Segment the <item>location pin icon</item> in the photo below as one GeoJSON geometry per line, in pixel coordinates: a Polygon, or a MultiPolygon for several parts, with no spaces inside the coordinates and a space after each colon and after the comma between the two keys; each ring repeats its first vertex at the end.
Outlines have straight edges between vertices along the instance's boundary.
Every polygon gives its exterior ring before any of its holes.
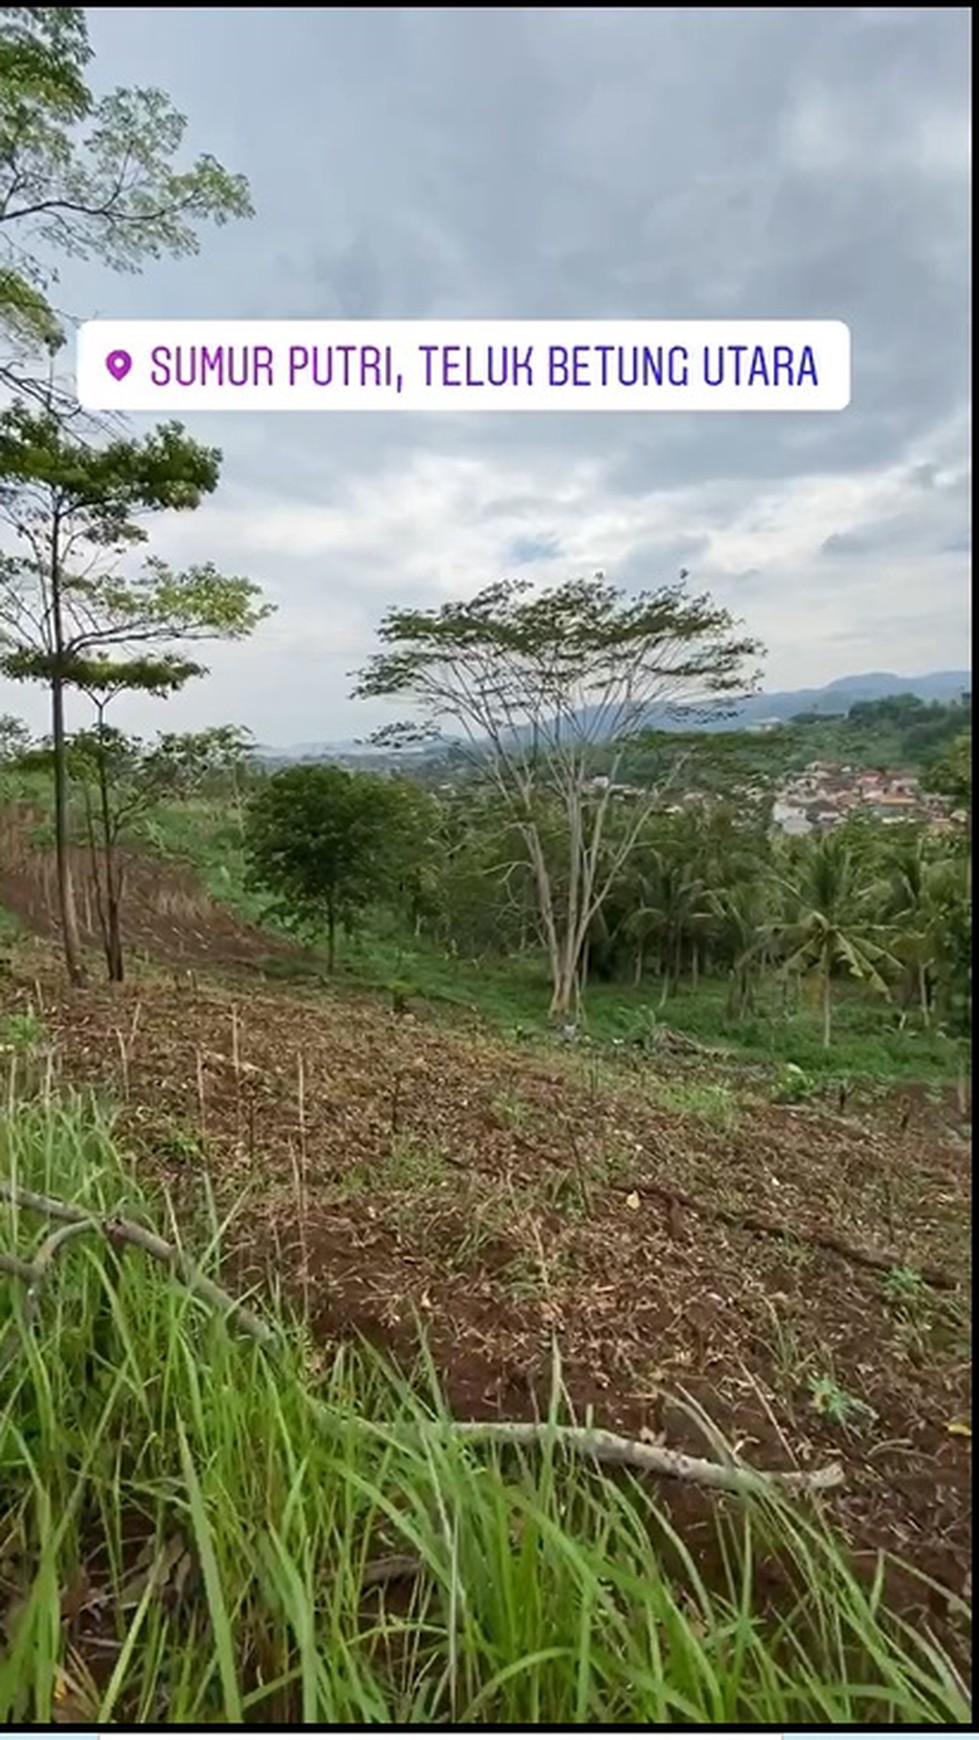
{"type": "Polygon", "coordinates": [[[130,371],[132,364],[132,356],[126,351],[121,349],[110,352],[106,358],[106,367],[116,381],[121,382],[130,371]]]}

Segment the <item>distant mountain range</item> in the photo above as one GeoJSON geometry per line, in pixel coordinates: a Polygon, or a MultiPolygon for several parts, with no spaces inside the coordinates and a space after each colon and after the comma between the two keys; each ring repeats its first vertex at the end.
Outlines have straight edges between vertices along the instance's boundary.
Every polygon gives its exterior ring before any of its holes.
{"type": "MultiPolygon", "coordinates": [[[[908,677],[886,672],[868,672],[844,677],[818,688],[761,693],[742,702],[723,718],[694,728],[708,731],[729,730],[767,723],[784,722],[801,713],[823,713],[827,718],[845,715],[854,704],[900,694],[911,694],[925,702],[952,702],[971,690],[971,671],[953,670],[908,677]]],[[[395,757],[368,744],[351,742],[312,742],[279,749],[262,746],[256,751],[261,759],[274,763],[323,760],[352,760],[390,764],[395,757]]],[[[645,722],[647,729],[683,729],[683,723],[659,708],[651,708],[645,722]]],[[[422,755],[433,753],[430,749],[413,752],[422,755]]],[[[397,757],[398,761],[408,759],[407,751],[397,757]]]]}
{"type": "MultiPolygon", "coordinates": [[[[843,716],[857,703],[908,693],[925,702],[952,702],[971,690],[971,671],[956,670],[934,672],[918,676],[901,676],[893,673],[871,672],[844,677],[818,688],[762,693],[743,702],[725,719],[704,729],[729,729],[771,721],[784,722],[801,713],[820,713],[828,717],[843,716]]],[[[669,728],[662,719],[648,721],[652,727],[669,728]]]]}

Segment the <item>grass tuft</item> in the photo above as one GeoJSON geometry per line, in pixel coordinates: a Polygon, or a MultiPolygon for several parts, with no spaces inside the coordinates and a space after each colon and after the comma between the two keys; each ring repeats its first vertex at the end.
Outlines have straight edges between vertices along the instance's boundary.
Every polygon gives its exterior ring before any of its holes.
{"type": "MultiPolygon", "coordinates": [[[[717,1548],[724,1575],[707,1580],[654,1490],[632,1478],[604,1479],[548,1445],[535,1455],[468,1445],[450,1431],[433,1373],[413,1391],[367,1349],[342,1349],[324,1363],[298,1327],[275,1362],[135,1250],[116,1253],[96,1235],[75,1239],[58,1255],[33,1326],[26,1321],[20,1281],[0,1277],[0,1517],[0,1722],[78,1724],[427,1724],[557,1725],[759,1723],[783,1728],[813,1723],[966,1725],[969,1695],[945,1651],[886,1612],[880,1579],[868,1589],[820,1516],[771,1502],[718,1506],[717,1548]],[[761,1594],[760,1564],[780,1590],[774,1603],[761,1594]]],[[[0,1119],[0,1174],[32,1189],[72,1200],[97,1218],[116,1213],[165,1225],[167,1207],[142,1195],[126,1175],[107,1119],[85,1101],[49,1099],[10,1107],[0,1119]]],[[[42,1233],[32,1216],[0,1203],[0,1250],[28,1259],[42,1233]]],[[[218,1262],[220,1237],[212,1230],[210,1262],[218,1262]]]]}

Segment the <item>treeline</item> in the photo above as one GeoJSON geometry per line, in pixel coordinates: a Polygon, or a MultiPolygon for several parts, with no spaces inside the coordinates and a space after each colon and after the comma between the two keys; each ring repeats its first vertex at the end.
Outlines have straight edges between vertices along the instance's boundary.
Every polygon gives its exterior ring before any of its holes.
{"type": "MultiPolygon", "coordinates": [[[[971,1021],[971,861],[967,832],[877,825],[858,819],[799,841],[773,833],[763,743],[741,732],[685,738],[641,733],[636,695],[658,686],[663,667],[725,684],[745,655],[722,611],[675,588],[635,599],[595,579],[536,596],[510,583],[436,612],[395,612],[378,631],[396,650],[376,654],[355,692],[430,697],[438,717],[473,708],[475,749],[435,791],[410,778],[307,763],[272,771],[259,765],[247,734],[225,727],[205,734],[165,734],[149,745],[112,729],[97,692],[95,725],[60,742],[66,827],[89,852],[110,978],[122,977],[123,844],[150,834],[155,811],[191,800],[232,807],[234,846],[270,916],[324,945],[332,968],[346,935],[383,919],[457,957],[542,958],[551,976],[551,1017],[574,1020],[594,979],[632,981],[664,1004],[678,985],[721,975],[728,981],[731,1017],[751,1015],[765,981],[810,985],[820,1005],[825,1043],[832,1041],[834,990],[847,979],[894,1003],[908,1019],[963,1034],[971,1021]],[[623,782],[629,755],[638,744],[644,757],[642,785],[623,782]],[[593,775],[598,747],[613,751],[606,778],[593,775]],[[606,717],[581,704],[604,685],[606,717]]],[[[57,771],[59,751],[53,738],[32,746],[10,720],[0,733],[16,773],[57,771]]],[[[945,771],[946,790],[971,809],[969,739],[960,733],[945,771]]]]}
{"type": "Polygon", "coordinates": [[[912,694],[902,693],[852,705],[845,718],[833,722],[817,715],[799,714],[788,725],[797,742],[791,746],[796,754],[806,753],[806,759],[831,759],[864,766],[903,770],[926,777],[943,759],[959,736],[971,731],[971,694],[964,694],[955,701],[926,703],[912,694]]]}
{"type": "MultiPolygon", "coordinates": [[[[781,839],[738,805],[717,801],[675,814],[650,812],[591,918],[578,965],[578,993],[594,978],[647,984],[662,1005],[678,985],[721,974],[728,980],[730,1013],[751,1015],[765,979],[810,980],[821,1007],[825,1042],[831,1040],[834,987],[853,979],[927,1026],[940,1021],[951,1033],[968,1031],[971,1001],[971,863],[966,832],[934,837],[920,828],[851,823],[826,835],[797,840],[781,839]]],[[[246,848],[254,883],[268,890],[279,913],[314,934],[326,924],[333,958],[338,927],[354,932],[374,908],[391,912],[410,933],[469,958],[512,958],[546,950],[537,868],[528,860],[523,837],[493,793],[477,786],[441,798],[404,781],[308,765],[271,776],[246,808],[246,848]]],[[[559,803],[540,799],[538,820],[553,904],[566,903],[572,867],[559,803]]],[[[610,824],[599,874],[612,865],[632,820],[628,805],[619,805],[610,824]]]]}

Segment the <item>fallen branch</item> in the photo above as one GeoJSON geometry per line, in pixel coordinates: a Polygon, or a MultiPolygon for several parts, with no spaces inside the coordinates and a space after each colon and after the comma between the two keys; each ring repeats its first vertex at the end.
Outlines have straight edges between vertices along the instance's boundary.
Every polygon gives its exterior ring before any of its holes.
{"type": "Polygon", "coordinates": [[[826,1491],[843,1483],[843,1468],[836,1463],[814,1471],[758,1471],[740,1464],[714,1462],[634,1440],[598,1428],[557,1425],[545,1422],[470,1421],[451,1423],[451,1430],[467,1438],[536,1448],[550,1442],[600,1463],[630,1466],[646,1472],[727,1491],[739,1493],[779,1489],[792,1492],[826,1491]]]}
{"type": "MultiPolygon", "coordinates": [[[[74,1231],[98,1231],[114,1246],[132,1245],[167,1266],[192,1294],[236,1320],[240,1328],[265,1347],[279,1342],[278,1332],[205,1275],[176,1246],[130,1220],[113,1217],[95,1218],[88,1212],[54,1198],[38,1194],[6,1180],[0,1180],[0,1196],[22,1208],[62,1222],[74,1231]]],[[[5,1258],[2,1266],[16,1264],[18,1277],[29,1281],[33,1295],[44,1279],[45,1270],[61,1244],[55,1234],[45,1245],[49,1248],[45,1265],[40,1262],[45,1246],[33,1264],[22,1265],[18,1258],[5,1258]]]]}
{"type": "Polygon", "coordinates": [[[373,1561],[364,1568],[361,1580],[361,1588],[365,1589],[383,1586],[391,1582],[404,1580],[421,1574],[425,1568],[425,1562],[418,1556],[392,1554],[387,1557],[373,1561]]]}
{"type": "MultiPolygon", "coordinates": [[[[680,1190],[646,1178],[635,1183],[613,1184],[610,1188],[627,1194],[648,1192],[659,1196],[671,1204],[688,1209],[701,1217],[766,1236],[791,1239],[833,1252],[861,1266],[884,1272],[907,1265],[906,1259],[897,1254],[860,1247],[833,1233],[789,1226],[773,1218],[747,1210],[732,1210],[704,1202],[680,1190]]],[[[924,1282],[937,1290],[956,1291],[961,1280],[938,1267],[914,1264],[924,1282]]]]}
{"type": "MultiPolygon", "coordinates": [[[[810,1472],[754,1470],[739,1464],[716,1463],[629,1439],[604,1430],[545,1423],[449,1421],[446,1428],[458,1437],[537,1448],[549,1443],[602,1464],[633,1467],[649,1473],[741,1495],[779,1491],[792,1494],[825,1492],[841,1485],[845,1477],[841,1466],[835,1463],[810,1472]]],[[[394,1554],[366,1565],[360,1584],[364,1590],[423,1575],[428,1567],[420,1557],[394,1554]]]]}
{"type": "Polygon", "coordinates": [[[41,1195],[8,1180],[0,1179],[0,1197],[32,1212],[36,1212],[46,1218],[75,1224],[92,1219],[88,1212],[57,1199],[41,1195]]]}
{"type": "Polygon", "coordinates": [[[45,1237],[38,1249],[31,1265],[32,1274],[26,1297],[26,1315],[29,1322],[36,1318],[41,1288],[48,1271],[62,1246],[77,1236],[100,1228],[99,1222],[91,1218],[85,1218],[80,1221],[61,1225],[57,1230],[45,1237]]]}
{"type": "Polygon", "coordinates": [[[0,1252],[0,1272],[29,1283],[33,1281],[35,1277],[34,1265],[15,1256],[0,1252]]]}
{"type": "Polygon", "coordinates": [[[690,1036],[664,1026],[658,1025],[651,1030],[651,1041],[653,1049],[660,1049],[709,1058],[730,1057],[730,1048],[709,1045],[694,1039],[690,1036]]]}

